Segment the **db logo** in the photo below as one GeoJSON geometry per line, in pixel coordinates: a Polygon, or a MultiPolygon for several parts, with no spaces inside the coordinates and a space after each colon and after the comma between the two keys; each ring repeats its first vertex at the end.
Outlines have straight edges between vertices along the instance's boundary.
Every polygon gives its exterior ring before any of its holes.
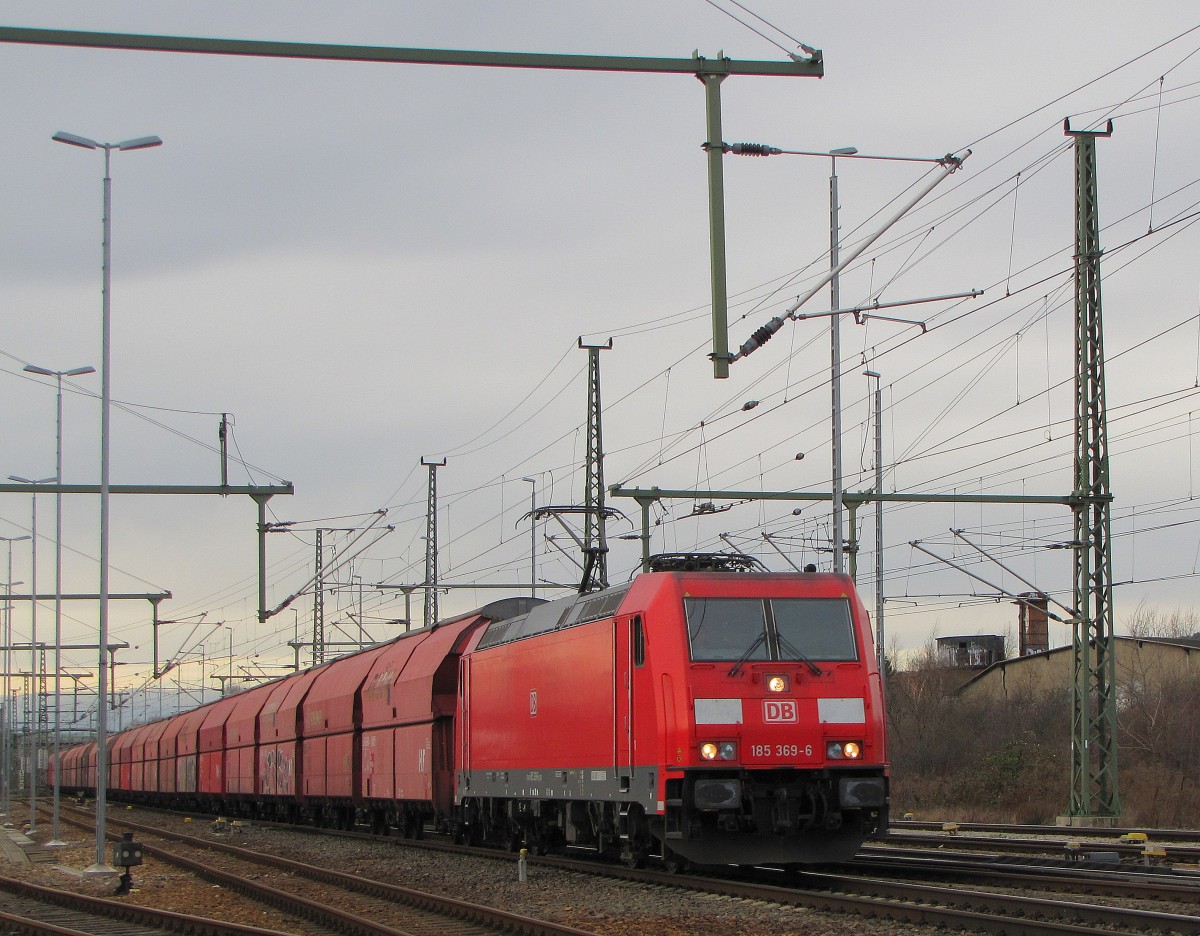
{"type": "Polygon", "coordinates": [[[795,701],[789,700],[763,700],[763,721],[767,723],[796,723],[798,719],[797,707],[795,701]]]}

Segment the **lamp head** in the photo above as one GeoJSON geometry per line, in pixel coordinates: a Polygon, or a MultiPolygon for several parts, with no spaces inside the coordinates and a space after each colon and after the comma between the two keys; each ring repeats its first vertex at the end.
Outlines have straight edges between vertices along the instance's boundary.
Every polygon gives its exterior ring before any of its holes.
{"type": "Polygon", "coordinates": [[[857,148],[852,146],[848,146],[830,150],[828,155],[835,156],[843,155],[846,156],[855,155],[859,152],[857,148]]]}
{"type": "Polygon", "coordinates": [[[88,138],[62,131],[59,131],[52,136],[52,140],[66,144],[94,150],[99,148],[100,144],[95,141],[88,138]]]}
{"type": "Polygon", "coordinates": [[[156,147],[162,145],[163,142],[161,138],[152,135],[123,141],[117,144],[116,148],[122,151],[126,151],[156,147]]]}

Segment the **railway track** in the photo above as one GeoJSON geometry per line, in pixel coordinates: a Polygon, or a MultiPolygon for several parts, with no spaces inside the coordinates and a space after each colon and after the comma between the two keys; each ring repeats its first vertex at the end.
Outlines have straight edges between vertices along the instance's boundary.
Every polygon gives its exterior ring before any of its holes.
{"type": "MultiPolygon", "coordinates": [[[[286,858],[142,824],[110,818],[109,827],[128,829],[142,836],[141,843],[144,855],[170,864],[285,913],[308,920],[343,936],[415,936],[452,932],[457,936],[491,936],[516,933],[528,936],[593,936],[589,932],[460,900],[424,892],[286,858]],[[153,843],[156,838],[172,843],[170,849],[153,843]]],[[[74,810],[61,816],[64,821],[81,828],[95,828],[74,810]]]]}
{"type": "MultiPolygon", "coordinates": [[[[976,871],[983,882],[976,887],[935,885],[927,882],[864,876],[862,869],[833,872],[805,872],[792,876],[785,885],[754,880],[636,870],[559,857],[528,858],[531,865],[622,879],[652,888],[673,887],[720,897],[811,909],[840,915],[853,914],[866,918],[991,933],[1028,934],[1116,932],[1121,933],[1200,933],[1200,917],[1193,912],[1200,903],[1200,887],[1193,881],[1157,882],[1157,888],[1144,888],[1126,876],[1109,875],[1108,879],[1052,873],[1046,869],[1029,868],[1025,874],[1001,879],[994,869],[981,868],[978,861],[963,864],[943,860],[935,873],[971,876],[976,871]],[[1080,894],[1103,895],[1103,899],[1084,900],[1047,897],[1043,893],[1060,887],[1080,894]],[[1041,893],[1036,897],[985,889],[983,885],[1041,893]],[[1121,899],[1136,906],[1119,906],[1121,899]]],[[[426,844],[353,834],[392,846],[430,847],[426,844]]],[[[905,874],[929,878],[931,869],[909,864],[905,874]]],[[[505,852],[502,859],[511,862],[514,856],[505,852]]],[[[323,835],[339,835],[322,829],[323,835]]]]}
{"type": "MultiPolygon", "coordinates": [[[[706,876],[676,875],[655,871],[606,868],[603,873],[658,885],[671,885],[737,899],[769,901],[840,914],[851,913],[865,917],[947,928],[960,927],[972,932],[1010,934],[1096,933],[1101,926],[1106,933],[1200,933],[1200,915],[1116,906],[1112,904],[1024,896],[974,889],[868,877],[851,873],[806,871],[791,875],[796,883],[785,885],[763,883],[759,880],[737,881],[706,876]]],[[[571,859],[540,858],[536,861],[562,867],[576,867],[579,863],[571,859]]],[[[1185,893],[1192,903],[1200,901],[1200,887],[1185,893]]],[[[1041,881],[1025,879],[1024,888],[1040,888],[1041,881]]],[[[1181,900],[1183,895],[1171,894],[1169,900],[1181,900]]],[[[1141,900],[1152,899],[1150,894],[1138,894],[1141,900]]]]}
{"type": "Polygon", "coordinates": [[[954,823],[908,820],[893,820],[889,826],[892,832],[945,832],[947,825],[955,826],[959,832],[987,832],[1020,835],[1035,835],[1068,836],[1073,839],[1102,838],[1117,838],[1139,832],[1146,833],[1152,841],[1161,842],[1173,841],[1196,843],[1200,838],[1196,831],[1177,829],[1137,829],[1129,827],[1095,828],[1074,828],[1028,824],[980,823],[965,822],[954,823]]]}
{"type": "Polygon", "coordinates": [[[1063,863],[1015,864],[1008,861],[987,861],[975,856],[966,859],[928,850],[917,852],[907,849],[873,849],[862,853],[846,868],[867,874],[975,881],[993,886],[1027,888],[1151,901],[1172,902],[1188,905],[1200,902],[1200,877],[1194,874],[1142,873],[1145,869],[1114,870],[1110,867],[1084,866],[1063,863]]]}
{"type": "Polygon", "coordinates": [[[0,890],[3,894],[3,908],[0,912],[0,932],[8,936],[159,936],[170,933],[186,933],[195,936],[288,936],[278,931],[222,922],[202,917],[152,909],[125,902],[83,895],[0,876],[0,890]]]}
{"type": "MultiPolygon", "coordinates": [[[[1072,852],[1084,860],[1089,854],[1104,853],[1115,854],[1119,860],[1141,859],[1148,842],[1125,842],[1108,840],[1085,847],[1083,838],[1075,835],[1048,835],[1042,838],[1021,838],[1006,836],[965,833],[960,830],[956,833],[909,831],[891,833],[874,841],[889,846],[902,846],[913,845],[1019,854],[1064,856],[1072,852]],[[1077,843],[1077,847],[1068,849],[1070,843],[1077,843]]],[[[1156,838],[1152,844],[1161,848],[1164,861],[1192,864],[1200,863],[1200,846],[1163,841],[1156,838]]],[[[869,851],[873,846],[867,845],[863,851],[869,851]]],[[[1190,841],[1195,842],[1194,834],[1190,841]]]]}

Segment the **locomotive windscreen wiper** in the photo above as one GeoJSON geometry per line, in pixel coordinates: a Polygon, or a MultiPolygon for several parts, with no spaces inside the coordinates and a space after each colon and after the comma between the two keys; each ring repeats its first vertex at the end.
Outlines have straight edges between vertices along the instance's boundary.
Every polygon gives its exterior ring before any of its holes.
{"type": "Polygon", "coordinates": [[[766,631],[761,631],[755,639],[741,656],[734,664],[728,672],[728,676],[735,676],[744,664],[761,644],[766,640],[766,631]]]}
{"type": "Polygon", "coordinates": [[[779,633],[777,638],[781,649],[787,652],[797,659],[807,664],[814,676],[819,676],[823,675],[823,671],[807,656],[796,648],[786,637],[779,633]]]}

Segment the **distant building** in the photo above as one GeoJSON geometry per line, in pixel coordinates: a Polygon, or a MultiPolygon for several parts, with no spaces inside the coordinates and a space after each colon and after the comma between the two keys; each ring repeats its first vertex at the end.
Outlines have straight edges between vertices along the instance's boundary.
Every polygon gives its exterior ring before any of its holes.
{"type": "Polygon", "coordinates": [[[971,636],[952,636],[936,638],[936,643],[939,665],[958,668],[981,669],[1006,658],[1005,639],[1002,635],[973,635],[971,636]]]}
{"type": "MultiPolygon", "coordinates": [[[[999,661],[985,668],[968,679],[959,690],[960,695],[981,695],[998,701],[1016,696],[1042,695],[1057,691],[1068,692],[1074,679],[1074,653],[1070,645],[1038,653],[999,661]]],[[[1186,678],[1200,678],[1200,637],[1175,639],[1159,638],[1136,638],[1118,635],[1114,637],[1114,656],[1119,700],[1123,694],[1153,684],[1160,685],[1186,678]]]]}

